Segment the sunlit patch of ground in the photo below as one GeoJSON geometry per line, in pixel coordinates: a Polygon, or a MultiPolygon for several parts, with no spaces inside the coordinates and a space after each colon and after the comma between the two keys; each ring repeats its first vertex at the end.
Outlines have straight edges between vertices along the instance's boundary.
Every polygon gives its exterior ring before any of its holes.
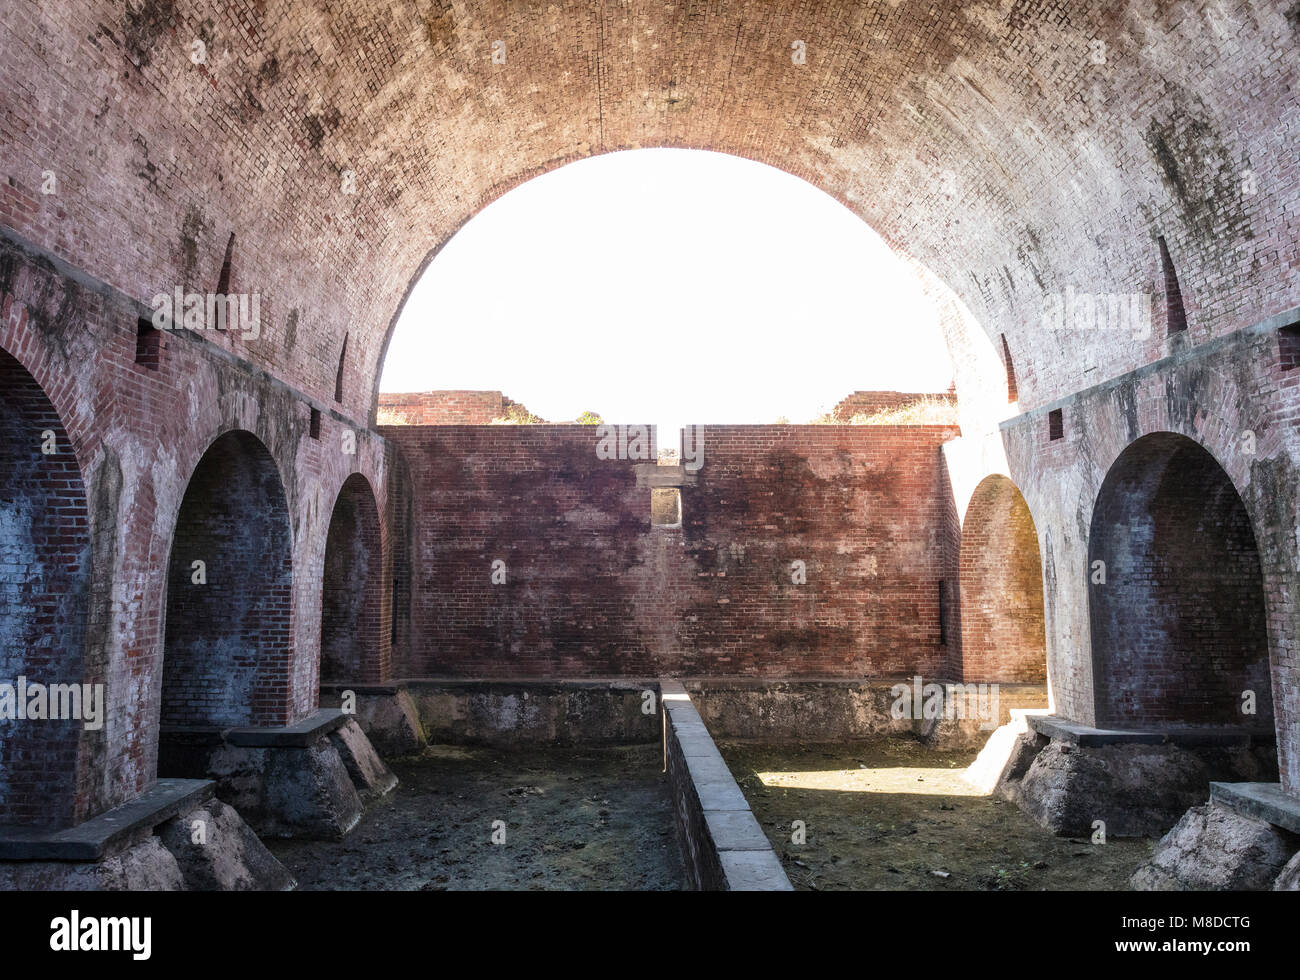
{"type": "Polygon", "coordinates": [[[930,767],[910,767],[906,766],[871,768],[861,767],[854,769],[760,772],[755,774],[766,787],[860,793],[911,794],[945,796],[979,796],[977,789],[962,778],[963,768],[945,769],[930,767]]]}
{"type": "Polygon", "coordinates": [[[662,747],[652,745],[604,749],[500,749],[432,745],[421,756],[390,763],[401,782],[396,789],[366,812],[358,826],[343,841],[266,841],[305,890],[675,890],[683,887],[684,874],[672,822],[672,802],[662,764],[662,747]],[[493,822],[505,823],[505,844],[493,843],[493,822]]]}
{"type": "Polygon", "coordinates": [[[976,755],[972,752],[931,751],[913,739],[897,738],[835,745],[781,745],[720,742],[719,747],[797,890],[1110,890],[1127,888],[1128,878],[1150,853],[1154,841],[1111,838],[1106,844],[1052,836],[1011,803],[982,795],[960,776],[976,755]],[[806,843],[793,843],[794,821],[803,821],[806,843]]]}

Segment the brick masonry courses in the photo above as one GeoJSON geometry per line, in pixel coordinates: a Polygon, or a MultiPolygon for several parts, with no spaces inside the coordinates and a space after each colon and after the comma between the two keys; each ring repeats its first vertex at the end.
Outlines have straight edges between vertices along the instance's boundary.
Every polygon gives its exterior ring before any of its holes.
{"type": "MultiPolygon", "coordinates": [[[[1094,504],[1113,463],[1142,435],[1175,431],[1207,449],[1241,497],[1257,545],[1283,786],[1300,793],[1300,676],[1295,631],[1298,370],[1285,371],[1274,316],[1300,306],[1298,46],[1300,11],[1294,3],[1147,4],[830,4],[774,10],[770,4],[555,6],[345,3],[331,7],[91,0],[52,5],[21,0],[0,24],[0,345],[40,387],[60,420],[85,487],[88,542],[85,643],[63,661],[73,674],[108,685],[106,725],[59,755],[76,777],[44,819],[73,823],[137,795],[155,779],[168,559],[182,497],[207,448],[225,431],[249,431],[275,463],[292,537],[289,635],[270,713],[294,721],[315,707],[325,541],[339,489],[360,472],[376,496],[386,564],[400,561],[419,512],[390,512],[390,501],[414,500],[393,450],[364,428],[375,412],[379,369],[393,323],[421,268],[468,219],[513,186],[572,160],[626,147],[677,146],[726,151],[783,168],[836,196],[914,263],[946,306],[961,405],[978,405],[994,340],[1014,359],[1019,414],[1000,433],[1007,461],[981,469],[973,482],[1003,469],[1025,496],[1040,544],[1048,663],[1057,712],[1084,723],[1098,721],[1087,573],[1094,504]],[[157,371],[135,363],[137,321],[160,291],[213,289],[219,280],[262,297],[262,334],[165,335],[157,371]],[[1070,293],[1149,298],[1153,317],[1122,329],[1044,322],[1043,298],[1070,293]],[[507,41],[507,63],[492,64],[492,40],[507,41]],[[1182,310],[1164,302],[1175,270],[1182,310]],[[792,41],[805,41],[806,63],[791,62],[792,41]],[[1049,439],[1053,410],[1061,411],[1062,439],[1049,439]],[[344,431],[356,432],[356,455],[341,451],[344,431]],[[207,61],[191,60],[193,40],[206,42],[207,61]]],[[[656,563],[699,568],[724,537],[750,532],[721,497],[699,500],[709,524],[680,532],[688,547],[651,556],[656,563]]],[[[683,637],[683,655],[745,665],[734,622],[713,609],[683,637]]],[[[593,487],[594,510],[631,514],[623,476],[593,487]]],[[[737,591],[758,611],[778,586],[750,565],[737,591]]],[[[863,614],[840,608],[842,637],[825,659],[839,664],[863,614]]],[[[929,621],[899,625],[936,664],[929,621]]],[[[745,553],[800,543],[764,528],[745,553]]],[[[716,577],[685,591],[722,599],[716,577]]],[[[393,587],[408,611],[414,601],[410,576],[393,587]]]]}

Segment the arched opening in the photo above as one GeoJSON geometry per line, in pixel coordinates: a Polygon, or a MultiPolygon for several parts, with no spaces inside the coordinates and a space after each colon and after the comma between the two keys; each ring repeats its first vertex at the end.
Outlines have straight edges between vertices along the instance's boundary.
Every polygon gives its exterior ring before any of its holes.
{"type": "Polygon", "coordinates": [[[1122,727],[1225,725],[1272,728],[1272,701],[1260,560],[1249,516],[1229,477],[1209,452],[1188,437],[1158,432],[1135,441],[1116,460],[1101,487],[1091,522],[1088,574],[1096,719],[1098,725],[1122,727]]]}
{"type": "Polygon", "coordinates": [[[378,509],[371,486],[362,474],[352,474],[343,484],[334,507],[327,536],[322,587],[321,651],[321,682],[325,683],[379,680],[381,676],[382,618],[382,548],[378,509]]]}
{"type": "Polygon", "coordinates": [[[289,681],[292,657],[291,604],[292,552],[288,508],[279,473],[267,448],[249,432],[237,431],[223,434],[208,449],[192,475],[178,515],[169,562],[161,719],[163,726],[267,726],[287,723],[289,714],[289,681]]]}
{"type": "Polygon", "coordinates": [[[85,704],[83,649],[87,616],[90,547],[88,509],[80,467],[56,410],[36,380],[8,353],[0,349],[0,683],[6,687],[0,693],[0,824],[65,826],[77,820],[77,766],[82,732],[93,723],[93,703],[85,704]],[[81,718],[70,717],[74,694],[81,718]]]}
{"type": "Polygon", "coordinates": [[[1047,681],[1042,568],[1036,528],[1028,506],[1016,485],[1007,477],[995,474],[979,483],[968,506],[962,530],[960,565],[963,679],[969,681],[1040,683],[1047,681]]]}
{"type": "Polygon", "coordinates": [[[1007,368],[993,344],[957,298],[934,273],[884,239],[846,204],[794,173],[731,154],[680,148],[647,148],[606,153],[546,170],[490,201],[431,252],[412,280],[380,349],[376,420],[428,424],[578,420],[594,412],[607,421],[656,422],[662,446],[672,445],[681,426],[709,420],[751,424],[822,422],[845,396],[864,390],[957,395],[965,429],[984,431],[1005,414],[1007,368]],[[717,369],[712,383],[665,388],[657,371],[621,369],[648,365],[647,354],[690,371],[717,369]],[[608,331],[605,312],[645,286],[645,270],[660,268],[671,288],[648,290],[626,310],[619,331],[608,331]],[[431,392],[460,397],[456,405],[421,406],[417,396],[431,392]],[[519,402],[491,407],[470,403],[469,395],[504,395],[519,402]],[[478,324],[474,332],[444,329],[468,317],[478,324]],[[689,334],[678,335],[665,324],[692,323],[689,334]],[[406,412],[393,412],[394,396],[410,400],[406,412]]]}

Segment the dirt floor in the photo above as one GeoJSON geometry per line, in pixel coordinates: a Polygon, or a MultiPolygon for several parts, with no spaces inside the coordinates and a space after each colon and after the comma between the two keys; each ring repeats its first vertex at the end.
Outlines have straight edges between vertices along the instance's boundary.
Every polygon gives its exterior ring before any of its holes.
{"type": "Polygon", "coordinates": [[[267,841],[269,847],[296,878],[302,890],[677,890],[683,886],[684,874],[672,823],[672,803],[662,765],[662,747],[658,745],[576,750],[431,747],[421,756],[389,763],[401,782],[393,792],[369,809],[353,832],[339,842],[267,841]],[[494,821],[504,821],[505,843],[493,843],[494,821]]]}
{"type": "Polygon", "coordinates": [[[718,746],[785,867],[792,884],[799,890],[1123,890],[1130,875],[1152,850],[1154,840],[1112,839],[1102,846],[1085,839],[1058,838],[1041,828],[1013,804],[979,795],[959,778],[961,771],[974,760],[975,752],[933,751],[908,738],[834,745],[781,745],[729,742],[718,746]],[[793,821],[804,821],[806,844],[793,844],[793,821]]]}

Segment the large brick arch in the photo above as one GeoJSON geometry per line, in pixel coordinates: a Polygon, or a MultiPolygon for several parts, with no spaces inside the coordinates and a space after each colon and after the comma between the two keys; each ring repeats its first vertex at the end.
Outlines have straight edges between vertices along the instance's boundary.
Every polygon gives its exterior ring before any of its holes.
{"type": "Polygon", "coordinates": [[[377,501],[369,481],[361,473],[354,473],[344,482],[333,509],[326,541],[323,573],[320,671],[322,683],[376,681],[383,679],[389,647],[383,613],[384,575],[383,542],[377,501]]]}
{"type": "MultiPolygon", "coordinates": [[[[19,713],[19,678],[34,691],[36,685],[81,685],[86,681],[83,654],[87,623],[90,558],[89,516],[81,469],[58,413],[38,383],[13,356],[0,349],[0,683],[14,685],[14,701],[6,712],[19,713]]],[[[0,824],[41,824],[61,826],[74,822],[78,814],[78,766],[83,720],[15,718],[0,719],[0,824]]]]}
{"type": "Polygon", "coordinates": [[[176,286],[214,286],[233,232],[234,286],[262,293],[268,322],[261,339],[218,338],[328,404],[341,374],[345,409],[366,414],[390,324],[422,262],[472,216],[509,188],[564,163],[619,149],[668,146],[716,150],[772,164],[829,192],[952,289],[1016,363],[1019,404],[1028,409],[1153,359],[1165,337],[1163,315],[1149,332],[1058,330],[1042,323],[1044,293],[1164,294],[1161,238],[1181,281],[1189,335],[1210,338],[1300,302],[1300,280],[1283,231],[1298,189],[1290,158],[1300,120],[1294,109],[1298,22],[1288,5],[1231,0],[1216,4],[883,2],[775,7],[764,0],[697,5],[576,3],[546,6],[405,0],[322,5],[271,2],[248,9],[214,2],[133,5],[84,0],[64,5],[25,5],[6,21],[0,83],[10,95],[0,205],[17,232],[53,252],[75,240],[79,266],[141,300],[176,286]],[[40,194],[43,171],[57,174],[58,194],[40,194]],[[190,42],[202,38],[208,58],[195,64],[190,42]],[[495,40],[506,42],[505,64],[492,61],[495,40]],[[806,60],[792,59],[793,42],[804,41],[806,60]],[[131,148],[87,155],[85,146],[131,148]],[[1212,295],[1190,284],[1216,282],[1212,295]]]}
{"type": "Polygon", "coordinates": [[[230,431],[219,437],[207,450],[190,479],[177,518],[168,567],[161,720],[164,726],[278,725],[288,722],[292,713],[289,677],[293,658],[291,619],[292,589],[292,543],[288,508],[280,475],[267,448],[249,431],[230,431]],[[195,583],[195,561],[204,562],[205,584],[195,583]]]}
{"type": "Polygon", "coordinates": [[[1089,605],[1097,724],[1121,727],[1154,727],[1204,724],[1272,728],[1273,712],[1264,591],[1255,534],[1247,510],[1226,472],[1206,449],[1186,436],[1164,431],[1137,439],[1116,459],[1100,489],[1092,518],[1089,543],[1089,605]],[[1242,714],[1243,693],[1253,691],[1257,714],[1242,714]]]}
{"type": "Polygon", "coordinates": [[[979,483],[967,508],[962,528],[960,572],[963,680],[972,681],[1043,683],[1047,680],[1042,570],[1037,531],[1028,505],[1017,486],[1006,476],[994,474],[979,483]]]}

